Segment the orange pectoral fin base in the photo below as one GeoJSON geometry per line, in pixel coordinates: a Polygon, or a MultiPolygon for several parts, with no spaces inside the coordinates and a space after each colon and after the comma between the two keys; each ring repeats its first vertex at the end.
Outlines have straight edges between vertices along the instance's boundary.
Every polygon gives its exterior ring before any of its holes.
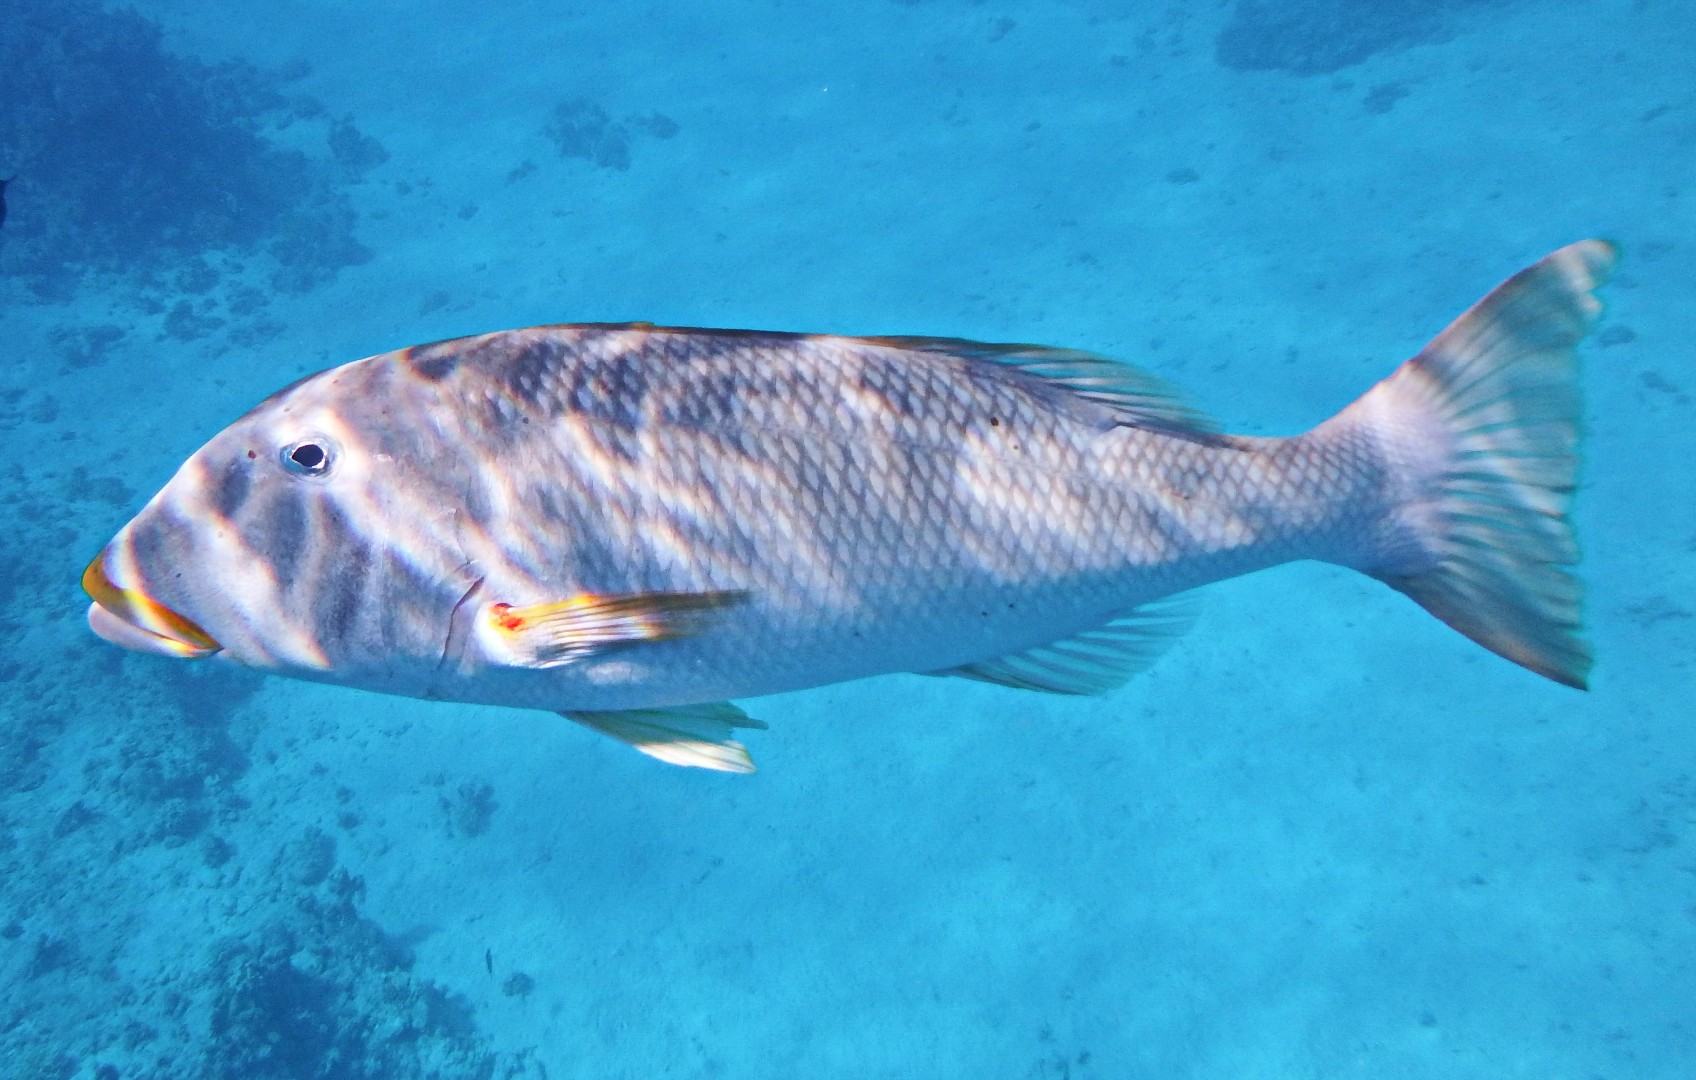
{"type": "Polygon", "coordinates": [[[747,593],[727,591],[698,593],[653,593],[615,596],[580,594],[561,601],[521,606],[499,603],[489,605],[478,617],[477,632],[489,655],[514,666],[546,669],[568,663],[611,648],[690,636],[702,632],[709,624],[713,613],[744,602],[747,593]]]}

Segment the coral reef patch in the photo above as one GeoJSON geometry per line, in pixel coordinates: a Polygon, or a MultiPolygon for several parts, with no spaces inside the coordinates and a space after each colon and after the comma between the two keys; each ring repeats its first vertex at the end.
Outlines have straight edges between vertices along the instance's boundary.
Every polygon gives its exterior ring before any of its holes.
{"type": "Polygon", "coordinates": [[[1367,0],[1236,0],[1229,19],[1215,41],[1215,56],[1220,66],[1239,71],[1276,70],[1304,76],[1330,73],[1361,62],[1377,53],[1445,39],[1452,33],[1458,18],[1465,9],[1498,6],[1502,0],[1402,0],[1393,4],[1367,0]]]}
{"type": "Polygon", "coordinates": [[[601,104],[585,99],[575,99],[556,104],[543,133],[556,147],[563,158],[586,160],[598,168],[616,171],[628,171],[632,160],[632,134],[664,141],[672,138],[679,132],[679,125],[669,117],[657,112],[615,121],[601,104]]]}
{"type": "Polygon", "coordinates": [[[25,281],[31,294],[44,299],[67,299],[89,274],[127,275],[140,284],[179,271],[185,291],[205,293],[217,279],[220,267],[202,260],[207,253],[260,261],[276,290],[301,291],[370,256],[353,235],[356,218],[344,187],[387,158],[383,148],[346,118],[330,119],[322,103],[288,91],[288,72],[268,72],[242,62],[208,63],[167,50],[159,25],[133,11],[109,11],[93,0],[16,0],[0,23],[0,71],[5,71],[6,93],[0,97],[0,177],[19,174],[7,192],[10,213],[0,233],[0,274],[25,281]]]}

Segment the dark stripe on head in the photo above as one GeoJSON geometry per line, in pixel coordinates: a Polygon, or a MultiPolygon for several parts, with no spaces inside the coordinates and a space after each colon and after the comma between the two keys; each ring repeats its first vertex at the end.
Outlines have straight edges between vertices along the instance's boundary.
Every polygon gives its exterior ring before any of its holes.
{"type": "Polygon", "coordinates": [[[334,561],[321,562],[317,569],[322,580],[313,583],[311,618],[321,645],[332,659],[358,651],[361,635],[370,628],[364,619],[372,614],[373,604],[366,603],[367,593],[373,583],[373,561],[369,538],[332,502],[324,501],[318,507],[322,520],[322,534],[337,539],[334,561]]]}
{"type": "Polygon", "coordinates": [[[429,382],[439,382],[451,374],[458,366],[462,352],[463,338],[410,348],[403,351],[401,358],[402,363],[410,367],[414,373],[429,382]]]}
{"type": "Polygon", "coordinates": [[[298,492],[289,491],[268,502],[262,554],[268,558],[281,588],[286,591],[294,587],[304,558],[311,543],[311,530],[303,499],[298,492]]]}
{"type": "Polygon", "coordinates": [[[254,463],[244,458],[238,458],[229,465],[221,476],[208,478],[208,496],[215,511],[225,520],[233,520],[247,500],[251,489],[254,463]]]}

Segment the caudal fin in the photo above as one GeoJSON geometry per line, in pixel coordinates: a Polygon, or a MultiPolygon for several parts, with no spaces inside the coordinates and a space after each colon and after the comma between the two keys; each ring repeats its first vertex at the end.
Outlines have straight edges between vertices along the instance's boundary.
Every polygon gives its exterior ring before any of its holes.
{"type": "Polygon", "coordinates": [[[1571,571],[1579,556],[1569,509],[1577,479],[1580,400],[1575,349],[1602,310],[1592,292],[1610,275],[1618,250],[1602,240],[1586,240],[1561,249],[1504,282],[1346,412],[1374,431],[1403,502],[1393,510],[1405,546],[1369,572],[1409,596],[1452,627],[1500,655],[1564,685],[1584,689],[1593,659],[1581,633],[1581,584],[1571,571]]]}

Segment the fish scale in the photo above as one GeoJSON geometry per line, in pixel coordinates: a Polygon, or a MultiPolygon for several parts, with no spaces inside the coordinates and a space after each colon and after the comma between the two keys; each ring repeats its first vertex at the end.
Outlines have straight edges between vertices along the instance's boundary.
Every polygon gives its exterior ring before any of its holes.
{"type": "Polygon", "coordinates": [[[214,655],[283,674],[403,695],[556,710],[666,761],[744,772],[753,767],[735,729],[757,725],[727,700],[902,670],[948,674],[1055,693],[1103,693],[1152,661],[1186,621],[1165,598],[1208,582],[1296,559],[1321,559],[1379,577],[1487,647],[1556,681],[1582,686],[1591,660],[1579,632],[1576,550],[1567,513],[1576,461],[1576,347],[1600,312],[1592,294],[1615,260],[1609,244],[1590,240],[1562,249],[1505,282],[1395,373],[1333,419],[1290,439],[1222,435],[1153,377],[1086,353],[935,338],[865,338],[616,325],[553,325],[439,342],[355,361],[282,390],[206,444],[88,567],[91,627],[119,645],[180,657],[214,655]]]}
{"type": "MultiPolygon", "coordinates": [[[[640,492],[588,491],[588,501],[601,504],[601,537],[580,537],[568,560],[576,577],[528,582],[544,596],[577,589],[618,594],[648,590],[747,588],[756,595],[748,613],[793,637],[786,661],[711,658],[719,679],[794,688],[820,665],[803,651],[843,652],[828,630],[859,625],[852,612],[869,603],[887,616],[932,627],[928,648],[901,647],[908,666],[944,667],[967,661],[956,642],[990,639],[1012,652],[1087,628],[1186,579],[1181,560],[1139,556],[1136,538],[1166,527],[1165,551],[1220,561],[1217,499],[1191,521],[1128,497],[1125,475],[1153,471],[1191,487],[1211,485],[1228,496],[1246,489],[1227,460],[1257,454],[1251,443],[1174,440],[1115,425],[1101,406],[1028,391],[996,369],[942,394],[942,376],[957,376],[958,356],[927,366],[911,353],[874,344],[801,338],[779,350],[678,351],[686,337],[666,330],[557,330],[575,340],[559,354],[583,356],[582,366],[558,377],[599,383],[608,403],[638,401],[625,369],[669,365],[672,381],[640,380],[650,399],[589,429],[591,446],[558,446],[559,468],[620,436],[645,479],[640,492]],[[709,400],[701,385],[727,370],[788,371],[788,384],[750,393],[751,411],[732,399],[710,404],[719,424],[683,427],[648,420],[675,413],[671,402],[709,400]],[[704,527],[690,533],[692,550],[721,554],[694,567],[666,567],[660,549],[642,538],[666,534],[688,516],[655,492],[689,492],[705,511],[704,527]],[[960,614],[985,592],[1041,594],[1043,618],[1019,614],[1015,626],[984,628],[960,614]],[[1007,417],[996,431],[1018,449],[977,455],[978,484],[961,486],[963,429],[982,429],[988,417],[1007,417]],[[747,436],[752,421],[761,435],[738,469],[706,469],[723,461],[724,424],[747,436]],[[856,387],[866,392],[858,407],[832,410],[821,424],[809,403],[839,399],[856,387]],[[1134,560],[1167,569],[1147,582],[1128,578],[1123,570],[1134,560]],[[844,504],[838,493],[858,487],[878,494],[862,504],[844,504]],[[641,429],[658,433],[650,456],[637,449],[641,429]],[[597,381],[581,378],[596,367],[605,371],[597,381]]],[[[833,662],[844,678],[873,671],[890,661],[864,645],[833,662]]],[[[466,359],[455,375],[485,377],[478,360],[466,359]]],[[[508,537],[535,523],[504,522],[494,531],[508,537]]],[[[533,436],[551,450],[556,443],[541,429],[533,436]]],[[[534,484],[550,473],[545,466],[527,474],[534,484]]],[[[677,644],[678,651],[707,649],[703,642],[677,644]]]]}

